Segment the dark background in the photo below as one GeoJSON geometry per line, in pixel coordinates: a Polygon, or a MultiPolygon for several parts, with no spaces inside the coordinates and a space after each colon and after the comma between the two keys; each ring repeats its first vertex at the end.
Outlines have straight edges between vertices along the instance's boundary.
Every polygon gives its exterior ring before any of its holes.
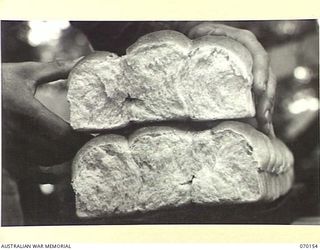
{"type": "MultiPolygon", "coordinates": [[[[274,21],[241,21],[223,22],[229,25],[250,30],[254,33],[270,55],[272,67],[277,77],[278,85],[274,118],[275,129],[277,136],[285,142],[292,151],[295,157],[295,185],[289,194],[270,204],[246,204],[238,206],[214,207],[187,207],[182,211],[164,211],[159,214],[150,214],[141,219],[123,218],[111,220],[105,219],[86,221],[80,221],[75,215],[74,196],[70,183],[70,174],[66,175],[54,184],[34,184],[32,177],[28,176],[17,181],[25,225],[81,224],[166,223],[238,223],[309,224],[320,223],[319,186],[319,157],[320,153],[319,140],[319,45],[318,24],[316,20],[276,20],[274,21]]],[[[12,21],[1,21],[1,56],[2,62],[44,61],[52,61],[58,59],[74,59],[88,54],[93,50],[106,50],[123,54],[126,47],[134,42],[136,38],[143,34],[156,30],[170,28],[173,22],[70,22],[41,22],[12,21]]],[[[38,89],[36,97],[52,110],[67,121],[69,113],[66,97],[66,86],[64,82],[59,82],[55,84],[43,85],[38,89]]],[[[70,161],[57,167],[62,170],[70,167],[70,161]]],[[[3,219],[7,214],[2,214],[3,219]]]]}

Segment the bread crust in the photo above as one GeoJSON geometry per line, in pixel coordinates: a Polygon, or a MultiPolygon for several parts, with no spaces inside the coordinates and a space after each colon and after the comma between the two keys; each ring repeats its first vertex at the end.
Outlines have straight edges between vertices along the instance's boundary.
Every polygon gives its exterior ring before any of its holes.
{"type": "Polygon", "coordinates": [[[253,64],[252,56],[251,55],[247,48],[246,48],[240,43],[231,38],[224,36],[205,35],[207,36],[200,37],[194,40],[193,41],[193,46],[196,47],[200,47],[198,46],[209,44],[213,46],[224,48],[229,53],[233,53],[235,57],[239,57],[239,62],[240,62],[244,63],[245,67],[242,72],[246,76],[244,77],[249,78],[253,76],[247,72],[251,72],[251,71],[253,64]]]}
{"type": "Polygon", "coordinates": [[[256,153],[256,158],[259,159],[260,166],[263,168],[261,170],[265,171],[267,168],[270,161],[270,156],[268,146],[266,142],[268,140],[267,136],[260,132],[254,129],[251,125],[234,121],[227,121],[221,123],[213,129],[214,132],[218,132],[226,130],[231,130],[241,134],[249,140],[252,144],[254,148],[254,152],[256,153]]]}
{"type": "Polygon", "coordinates": [[[75,167],[80,167],[82,166],[78,166],[77,162],[79,162],[79,161],[84,154],[93,147],[98,147],[102,144],[105,144],[109,142],[116,143],[122,141],[126,141],[125,137],[121,135],[113,134],[109,134],[107,135],[100,135],[95,137],[82,146],[73,159],[72,164],[72,179],[76,177],[76,175],[79,170],[79,169],[75,167]]]}
{"type": "MultiPolygon", "coordinates": [[[[118,206],[108,211],[93,211],[89,212],[81,206],[81,199],[77,196],[77,212],[80,217],[96,216],[105,212],[111,216],[117,213],[130,213],[134,211],[145,211],[168,206],[177,206],[192,202],[199,203],[206,202],[218,204],[225,202],[237,203],[242,202],[269,201],[276,199],[287,192],[293,183],[293,155],[279,139],[271,139],[248,124],[232,121],[223,121],[216,126],[204,131],[185,130],[168,126],[148,126],[137,130],[126,138],[122,135],[110,134],[97,136],[85,145],[77,154],[73,161],[72,168],[72,181],[76,180],[80,171],[86,167],[82,157],[94,148],[103,148],[104,144],[120,145],[125,152],[116,152],[116,157],[105,151],[106,159],[92,159],[93,166],[96,160],[106,168],[116,168],[116,175],[133,173],[133,177],[125,178],[130,188],[131,180],[137,177],[137,181],[133,180],[137,194],[130,193],[128,200],[130,208],[126,209],[125,201],[118,206]],[[151,141],[158,136],[169,136],[166,140],[170,141],[170,136],[178,137],[172,142],[179,144],[186,139],[186,143],[181,145],[188,148],[186,152],[172,156],[173,159],[161,159],[166,156],[161,147],[159,152],[149,151],[149,147],[155,147],[158,151],[157,142],[145,145],[142,139],[151,141]],[[228,152],[231,163],[227,162],[221,152],[218,160],[218,152],[222,146],[218,143],[217,138],[228,141],[228,132],[231,132],[231,141],[226,149],[243,152],[237,159],[241,158],[243,163],[246,156],[252,160],[246,169],[244,164],[240,165],[234,160],[233,151],[228,152]],[[153,193],[145,193],[143,183],[148,172],[155,181],[159,176],[159,182],[178,182],[165,187],[161,187],[159,191],[152,186],[148,186],[153,193]],[[106,162],[108,157],[114,159],[123,153],[127,155],[118,161],[114,160],[110,167],[106,162]],[[135,159],[132,152],[136,143],[139,151],[137,156],[143,159],[139,162],[135,159]],[[156,156],[157,166],[149,166],[146,160],[156,156]],[[238,181],[231,178],[235,172],[237,178],[244,181],[237,187],[231,186],[238,181]],[[170,178],[165,176],[162,168],[170,172],[170,178]],[[188,158],[190,153],[190,162],[184,163],[184,157],[188,158]],[[193,193],[199,194],[191,198],[187,196],[193,193]],[[167,165],[173,164],[171,169],[165,169],[167,165]],[[131,159],[123,164],[127,157],[131,159]],[[217,186],[222,190],[214,190],[217,186]],[[200,146],[194,150],[194,145],[200,146]],[[145,204],[148,199],[152,202],[145,204]],[[147,151],[151,155],[145,155],[147,151]],[[247,187],[243,188],[243,182],[247,187]],[[221,198],[219,191],[223,193],[221,198]],[[178,197],[183,193],[184,197],[178,197]],[[229,181],[233,184],[229,186],[229,181]],[[202,157],[206,160],[201,161],[202,157]]],[[[186,63],[185,72],[189,76],[187,70],[197,67],[201,68],[201,63],[211,63],[210,58],[206,61],[201,58],[203,51],[218,57],[218,62],[222,61],[218,73],[227,71],[225,66],[230,62],[230,66],[234,75],[245,80],[250,88],[249,95],[245,94],[242,101],[247,105],[247,116],[253,116],[255,112],[251,94],[252,76],[252,57],[249,51],[241,44],[230,38],[222,36],[204,36],[197,39],[191,40],[179,32],[165,30],[152,33],[142,37],[135,43],[127,49],[127,55],[120,57],[110,52],[95,52],[78,62],[76,66],[69,75],[69,83],[75,77],[81,75],[83,70],[93,70],[92,75],[97,75],[101,100],[110,100],[114,97],[107,91],[115,92],[116,104],[106,102],[100,109],[102,110],[112,107],[111,116],[106,118],[114,123],[103,124],[103,119],[98,120],[94,123],[79,122],[75,125],[71,121],[71,125],[76,129],[84,131],[97,131],[125,127],[132,122],[144,124],[151,121],[191,121],[210,121],[222,119],[228,119],[243,118],[242,114],[233,114],[229,117],[227,108],[226,117],[216,117],[196,116],[190,110],[198,104],[200,111],[207,108],[205,103],[192,103],[194,93],[192,81],[185,90],[192,96],[189,104],[184,92],[179,92],[175,86],[165,85],[169,90],[170,98],[179,101],[174,103],[166,102],[164,106],[170,111],[175,108],[179,111],[170,117],[156,112],[161,105],[158,100],[151,108],[144,103],[145,101],[129,91],[134,84],[134,77],[139,78],[139,70],[146,70],[145,78],[140,90],[133,89],[133,93],[137,94],[155,86],[147,83],[158,80],[152,76],[164,75],[163,85],[168,84],[167,75],[156,67],[163,64],[148,65],[149,60],[143,57],[151,48],[170,48],[166,51],[175,55],[168,59],[169,63],[174,62],[175,58],[190,58],[194,59],[194,64],[186,63]],[[104,65],[107,70],[116,72],[112,79],[107,83],[99,77],[99,72],[93,72],[98,65],[107,62],[111,64],[104,65]],[[141,117],[135,116],[129,117],[130,112],[141,109],[142,104],[145,109],[141,117]],[[123,70],[126,64],[128,70],[138,74],[131,79],[123,70]],[[123,106],[127,105],[132,108],[124,111],[119,109],[119,102],[123,106]],[[120,70],[108,66],[118,63],[120,70]],[[132,60],[131,66],[129,61],[136,56],[136,62],[132,60]],[[153,66],[157,69],[154,71],[150,70],[153,66]],[[122,115],[112,117],[114,113],[122,115]],[[223,61],[227,57],[227,63],[223,61]],[[142,60],[141,65],[137,62],[142,60]],[[108,88],[107,84],[113,85],[108,88]]],[[[204,75],[210,75],[205,64],[195,79],[199,79],[204,75]]],[[[175,148],[170,144],[163,148],[170,155],[175,148]]],[[[208,88],[200,99],[211,95],[214,90],[208,88]]],[[[95,105],[88,105],[88,109],[94,118],[95,112],[95,105]]],[[[72,106],[76,101],[72,94],[67,94],[72,106]]],[[[180,80],[178,87],[184,88],[184,78],[180,76],[180,80]]],[[[125,189],[124,184],[116,183],[115,188],[125,189]]],[[[176,64],[172,64],[171,70],[182,72],[175,68],[176,64]]],[[[226,72],[226,77],[221,73],[224,79],[232,73],[226,72]]],[[[204,87],[206,86],[208,78],[204,78],[204,87]]],[[[228,93],[229,89],[225,88],[223,93],[228,93]]],[[[178,79],[171,78],[172,83],[178,79]]],[[[94,156],[99,158],[100,152],[94,156]]],[[[97,193],[84,194],[89,196],[97,193]]],[[[149,98],[154,96],[142,95],[149,98]]],[[[76,193],[77,186],[73,185],[76,193]]],[[[117,193],[111,190],[112,195],[117,193]]],[[[86,169],[89,174],[91,169],[86,169]]],[[[238,104],[236,100],[233,106],[238,104]]],[[[104,180],[100,180],[102,184],[104,180]]]]}
{"type": "MultiPolygon", "coordinates": [[[[275,200],[289,190],[293,181],[293,166],[287,157],[283,160],[287,167],[269,171],[270,166],[270,144],[272,149],[280,151],[285,155],[284,150],[288,150],[284,144],[272,143],[266,143],[270,139],[263,134],[247,124],[231,121],[226,121],[208,130],[198,131],[183,130],[166,126],[160,126],[145,127],[137,130],[127,138],[120,135],[111,134],[98,136],[86,144],[78,153],[73,162],[73,181],[77,179],[77,175],[85,166],[78,166],[82,156],[94,148],[109,144],[116,145],[120,143],[125,146],[124,151],[130,162],[128,166],[138,178],[137,182],[141,187],[133,187],[143,193],[137,194],[135,204],[129,204],[128,212],[121,210],[116,213],[130,214],[135,211],[144,212],[165,207],[178,206],[192,202],[204,204],[214,204],[251,202],[275,200]],[[253,162],[239,170],[233,170],[233,163],[221,165],[226,154],[230,154],[232,160],[232,152],[219,152],[219,163],[215,162],[213,166],[195,167],[191,162],[201,157],[202,152],[209,158],[207,150],[212,151],[215,156],[211,159],[217,162],[218,153],[219,147],[229,146],[231,149],[238,144],[238,139],[231,139],[227,145],[221,144],[219,140],[228,137],[230,130],[233,135],[237,134],[247,142],[248,146],[243,146],[252,148],[253,162]],[[193,152],[187,165],[177,165],[171,169],[162,170],[156,166],[143,166],[134,158],[132,150],[136,151],[143,163],[155,159],[164,169],[167,161],[161,160],[169,156],[163,151],[155,151],[156,156],[150,153],[149,148],[167,140],[171,140],[171,145],[177,146],[177,160],[184,162],[183,156],[188,157],[188,152],[193,152]],[[223,178],[232,178],[228,172],[241,176],[253,180],[249,185],[257,185],[258,189],[254,187],[241,192],[249,192],[238,198],[239,187],[232,189],[233,185],[224,183],[223,178]],[[172,190],[171,198],[175,201],[180,196],[174,197],[181,192],[181,200],[177,203],[166,203],[167,195],[163,190],[161,182],[170,181],[169,186],[173,185],[178,190],[172,190]],[[147,194],[148,190],[145,185],[154,185],[144,182],[150,174],[153,181],[160,177],[160,183],[155,184],[160,186],[153,189],[152,194],[147,194]],[[214,182],[221,182],[222,187],[213,194],[210,185],[221,185],[214,182]],[[187,142],[186,148],[178,148],[181,141],[187,142]],[[150,195],[157,198],[151,200],[150,206],[146,203],[150,195]],[[195,145],[204,145],[204,149],[198,148],[194,151],[195,145]],[[225,191],[223,185],[230,185],[229,191],[225,191]],[[180,155],[179,150],[186,150],[186,152],[180,155]],[[172,182],[178,177],[178,184],[172,182]],[[180,178],[187,178],[187,181],[181,181],[180,178]],[[141,152],[144,148],[149,150],[141,152]],[[219,192],[223,193],[221,199],[219,192]],[[188,196],[188,192],[194,196],[188,196]],[[161,202],[162,196],[165,200],[161,202]],[[160,136],[160,140],[155,139],[160,136]],[[224,177],[219,177],[222,173],[224,177]],[[152,143],[148,144],[149,139],[152,143]],[[231,196],[227,198],[230,192],[231,196]],[[184,194],[185,190],[189,190],[184,194]]],[[[79,216],[88,217],[100,215],[112,216],[116,214],[111,211],[86,212],[87,210],[79,205],[77,208],[79,216]]],[[[242,158],[246,155],[246,149],[243,147],[242,158]]],[[[116,170],[121,173],[122,166],[117,166],[116,170]]],[[[168,152],[175,149],[166,148],[168,152]]],[[[97,159],[100,163],[103,159],[97,159]]],[[[113,185],[121,185],[121,182],[113,185]]],[[[94,193],[88,195],[98,195],[94,193]]],[[[82,204],[79,200],[77,204],[82,204]]],[[[131,190],[130,186],[126,188],[131,190]]]]}
{"type": "MultiPolygon", "coordinates": [[[[192,41],[184,35],[175,31],[164,30],[145,35],[127,49],[127,55],[120,57],[110,52],[95,52],[81,60],[72,70],[68,79],[69,84],[68,99],[72,110],[70,119],[72,128],[81,131],[98,131],[122,128],[128,126],[131,122],[140,123],[158,121],[182,121],[189,118],[195,121],[210,121],[222,119],[231,119],[255,116],[255,108],[253,103],[251,90],[252,80],[252,58],[248,50],[242,45],[231,38],[212,36],[205,36],[192,41]],[[193,87],[189,84],[187,88],[182,82],[181,76],[172,76],[171,88],[167,78],[164,83],[159,80],[158,90],[154,90],[155,86],[148,86],[147,81],[157,81],[157,79],[144,79],[145,76],[136,76],[132,79],[129,79],[130,74],[125,71],[122,65],[126,65],[133,70],[134,74],[144,74],[137,69],[137,65],[127,65],[127,61],[137,56],[141,57],[153,47],[166,48],[181,55],[181,65],[193,53],[200,47],[208,47],[208,52],[216,50],[233,59],[227,60],[232,66],[235,77],[242,77],[246,83],[240,86],[239,98],[233,106],[229,96],[225,97],[216,104],[217,99],[213,93],[202,93],[208,96],[203,102],[193,102],[193,93],[189,93],[193,87]],[[114,75],[115,70],[106,66],[102,69],[110,72],[111,78],[106,81],[95,70],[99,63],[107,65],[109,60],[111,65],[119,63],[121,73],[114,75]],[[90,86],[85,85],[88,89],[82,90],[76,86],[78,81],[86,81],[85,77],[98,78],[93,81],[99,81],[95,86],[96,90],[89,90],[90,86]],[[98,106],[105,105],[105,111],[93,109],[98,105],[93,104],[90,120],[88,112],[82,113],[90,103],[95,101],[102,102],[98,106]],[[98,100],[95,98],[81,99],[84,94],[90,91],[100,92],[96,95],[101,95],[105,92],[106,97],[98,100]],[[202,109],[207,102],[216,107],[215,112],[211,107],[206,110],[202,109]],[[122,93],[121,96],[109,95],[108,91],[122,93]],[[157,99],[155,94],[162,91],[164,96],[157,99]],[[152,92],[141,97],[135,95],[139,93],[148,93],[147,90],[152,92]],[[141,86],[133,81],[137,78],[142,81],[141,86]],[[117,110],[121,113],[121,117],[113,117],[117,110]],[[87,75],[82,75],[83,71],[92,72],[87,75]],[[77,76],[81,76],[79,80],[74,80],[77,76]],[[130,90],[137,93],[130,94],[130,90]],[[199,107],[194,110],[193,107],[199,107]]],[[[209,91],[199,87],[199,93],[209,91]]],[[[219,86],[213,88],[219,92],[219,86]]],[[[223,90],[226,94],[232,90],[223,90]]],[[[142,64],[141,68],[149,66],[142,64]]],[[[194,86],[198,85],[191,80],[194,86]]],[[[208,71],[208,75],[214,73],[208,71]]],[[[154,76],[156,73],[150,74],[154,76]]]]}
{"type": "Polygon", "coordinates": [[[192,41],[183,34],[179,32],[172,30],[162,30],[160,31],[152,32],[141,37],[132,45],[128,47],[126,51],[127,55],[133,54],[142,49],[149,49],[150,46],[163,46],[163,44],[165,44],[169,46],[176,46],[180,47],[181,50],[189,50],[192,44],[192,41]]]}
{"type": "Polygon", "coordinates": [[[179,45],[183,50],[185,49],[189,50],[193,47],[197,47],[202,45],[206,45],[208,44],[221,47],[233,52],[236,55],[240,57],[241,61],[243,61],[249,72],[252,68],[252,63],[253,65],[252,57],[249,51],[240,43],[233,39],[229,37],[224,36],[208,35],[203,36],[193,40],[191,40],[183,34],[179,32],[171,30],[160,30],[162,31],[153,32],[143,36],[137,40],[134,44],[127,48],[127,55],[134,53],[142,47],[147,47],[153,44],[161,45],[162,44],[170,44],[170,43],[174,46],[179,45]]]}

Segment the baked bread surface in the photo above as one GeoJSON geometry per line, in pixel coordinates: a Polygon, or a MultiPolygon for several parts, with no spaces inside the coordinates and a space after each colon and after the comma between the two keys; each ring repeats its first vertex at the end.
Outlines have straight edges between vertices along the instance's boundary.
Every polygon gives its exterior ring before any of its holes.
{"type": "Polygon", "coordinates": [[[262,201],[272,201],[284,194],[290,189],[293,181],[293,158],[288,148],[277,139],[271,140],[266,136],[247,124],[229,121],[221,123],[212,129],[201,131],[189,131],[168,127],[146,127],[138,130],[126,139],[124,136],[111,134],[98,136],[86,144],[78,153],[73,162],[73,170],[72,185],[76,195],[76,204],[78,217],[91,217],[125,215],[140,212],[146,212],[166,208],[177,207],[191,203],[200,204],[232,204],[262,201]]]}
{"type": "Polygon", "coordinates": [[[195,40],[191,40],[179,32],[166,30],[147,34],[127,49],[127,55],[120,57],[110,52],[96,52],[86,57],[76,65],[69,75],[68,100],[70,104],[70,121],[73,128],[77,130],[90,131],[108,130],[125,127],[130,123],[138,123],[177,120],[189,120],[200,121],[254,117],[255,111],[252,94],[252,58],[248,50],[238,42],[227,37],[205,36],[195,40]]]}

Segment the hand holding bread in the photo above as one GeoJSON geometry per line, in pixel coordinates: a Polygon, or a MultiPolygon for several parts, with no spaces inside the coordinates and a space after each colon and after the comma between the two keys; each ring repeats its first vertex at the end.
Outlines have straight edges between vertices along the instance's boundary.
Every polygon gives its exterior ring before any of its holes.
{"type": "Polygon", "coordinates": [[[2,86],[3,114],[4,148],[9,155],[15,155],[13,158],[8,157],[8,161],[21,159],[21,162],[29,162],[33,164],[51,165],[63,162],[73,157],[75,153],[91,136],[80,134],[72,129],[69,124],[50,111],[36,99],[33,97],[37,86],[55,80],[67,78],[70,70],[75,65],[76,61],[59,61],[50,63],[29,62],[17,63],[6,63],[2,64],[2,86]]]}
{"type": "Polygon", "coordinates": [[[272,117],[274,106],[275,93],[277,84],[276,79],[270,67],[270,61],[267,53],[254,34],[248,30],[244,30],[221,24],[217,24],[212,22],[203,22],[193,27],[189,30],[188,35],[191,38],[195,38],[207,35],[213,35],[226,36],[236,40],[245,46],[251,53],[253,61],[253,90],[256,96],[256,100],[257,120],[259,125],[259,129],[264,133],[271,136],[274,136],[272,121],[272,117]]]}
{"type": "Polygon", "coordinates": [[[2,69],[5,167],[13,171],[12,165],[21,165],[14,173],[26,178],[26,172],[35,180],[43,174],[38,168],[27,169],[26,165],[53,165],[70,159],[78,152],[73,162],[72,185],[76,195],[76,206],[78,217],[93,217],[123,215],[194,204],[214,205],[272,201],[289,191],[293,181],[293,156],[286,146],[274,136],[272,118],[276,81],[269,66],[267,53],[252,33],[220,24],[205,22],[185,29],[184,35],[173,31],[160,31],[143,36],[127,50],[127,55],[120,57],[110,52],[95,52],[84,59],[75,66],[76,61],[68,62],[38,63],[30,62],[11,64],[3,64],[2,69]],[[68,77],[70,70],[68,95],[71,111],[71,126],[50,111],[34,98],[37,85],[68,77]],[[259,132],[253,127],[236,119],[257,117],[259,132]],[[79,151],[80,147],[91,138],[93,132],[98,134],[79,151]],[[138,131],[132,124],[139,125],[138,131]]]}

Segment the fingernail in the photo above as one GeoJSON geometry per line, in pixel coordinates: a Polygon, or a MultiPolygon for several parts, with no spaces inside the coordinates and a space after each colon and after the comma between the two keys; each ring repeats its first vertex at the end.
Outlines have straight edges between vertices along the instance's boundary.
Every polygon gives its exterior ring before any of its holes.
{"type": "Polygon", "coordinates": [[[256,82],[259,84],[255,84],[254,88],[255,90],[255,94],[259,96],[262,96],[266,91],[266,86],[264,84],[256,82]]]}
{"type": "Polygon", "coordinates": [[[261,90],[265,90],[267,84],[267,80],[263,70],[259,69],[257,69],[256,73],[254,75],[254,80],[261,88],[261,90]]]}
{"type": "Polygon", "coordinates": [[[271,114],[269,109],[267,109],[264,114],[264,116],[269,123],[271,119],[271,114]]]}
{"type": "Polygon", "coordinates": [[[265,130],[268,135],[270,131],[270,123],[268,122],[265,126],[265,130]]]}

